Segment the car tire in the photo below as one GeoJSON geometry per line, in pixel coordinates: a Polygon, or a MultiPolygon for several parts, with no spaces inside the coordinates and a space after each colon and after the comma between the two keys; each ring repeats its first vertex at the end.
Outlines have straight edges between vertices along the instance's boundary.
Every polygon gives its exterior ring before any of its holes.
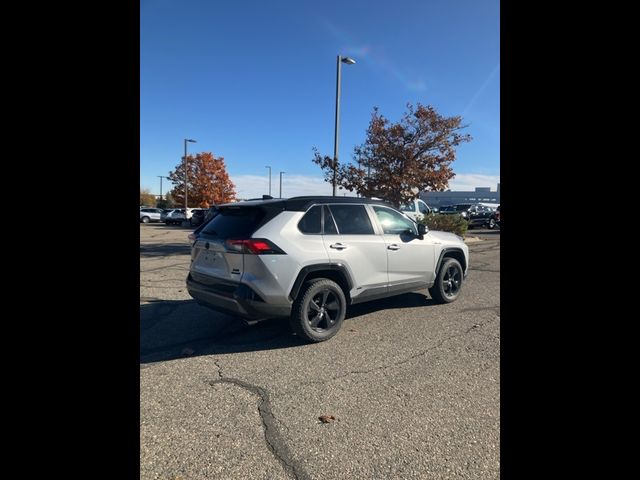
{"type": "Polygon", "coordinates": [[[318,278],[305,283],[294,303],[290,321],[291,328],[298,336],[310,342],[320,342],[328,340],[338,332],[344,321],[346,310],[346,298],[340,286],[332,280],[324,278],[318,278]]]}
{"type": "Polygon", "coordinates": [[[149,223],[150,219],[151,218],[144,216],[146,217],[142,217],[141,222],[144,223],[149,223]]]}
{"type": "Polygon", "coordinates": [[[445,257],[436,278],[434,285],[429,290],[432,299],[439,303],[450,303],[456,300],[460,293],[464,277],[464,273],[461,265],[455,258],[445,257]]]}
{"type": "Polygon", "coordinates": [[[493,229],[496,227],[496,223],[494,218],[490,218],[489,222],[488,223],[488,228],[492,230],[493,229]]]}

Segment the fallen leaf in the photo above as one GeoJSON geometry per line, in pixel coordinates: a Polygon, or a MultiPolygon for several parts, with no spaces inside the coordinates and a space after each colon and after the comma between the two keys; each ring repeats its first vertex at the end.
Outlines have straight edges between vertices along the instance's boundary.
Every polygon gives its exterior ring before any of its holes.
{"type": "Polygon", "coordinates": [[[474,324],[472,328],[478,328],[481,326],[478,324],[474,324]]]}
{"type": "Polygon", "coordinates": [[[352,328],[351,328],[347,331],[352,332],[356,332],[356,330],[352,328]]]}
{"type": "Polygon", "coordinates": [[[323,415],[317,418],[323,423],[330,423],[337,419],[332,415],[323,415]]]}

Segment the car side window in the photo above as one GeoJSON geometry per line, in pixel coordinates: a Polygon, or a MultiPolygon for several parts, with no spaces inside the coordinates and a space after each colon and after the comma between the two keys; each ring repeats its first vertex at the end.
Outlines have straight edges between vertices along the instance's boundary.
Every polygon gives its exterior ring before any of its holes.
{"type": "Polygon", "coordinates": [[[321,206],[314,206],[308,211],[306,213],[298,223],[298,228],[302,233],[307,234],[321,234],[322,232],[321,218],[322,214],[321,206]]]}
{"type": "Polygon", "coordinates": [[[339,234],[366,234],[373,235],[374,231],[370,220],[364,205],[357,205],[343,204],[341,205],[331,205],[329,209],[335,221],[339,234]]]}
{"type": "Polygon", "coordinates": [[[330,210],[326,204],[323,208],[324,216],[324,228],[323,233],[329,235],[338,233],[336,225],[330,210]]]}
{"type": "Polygon", "coordinates": [[[421,200],[418,200],[418,204],[420,212],[424,214],[428,214],[430,209],[429,208],[426,203],[421,200]]]}
{"type": "Polygon", "coordinates": [[[400,213],[385,207],[373,206],[373,208],[385,234],[401,234],[409,230],[414,234],[417,235],[417,230],[415,224],[410,220],[400,213]]]}

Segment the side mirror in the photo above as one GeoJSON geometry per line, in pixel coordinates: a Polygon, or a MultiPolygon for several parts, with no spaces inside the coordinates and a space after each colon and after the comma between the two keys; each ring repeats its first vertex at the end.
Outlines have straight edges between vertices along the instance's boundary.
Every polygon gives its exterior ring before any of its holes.
{"type": "Polygon", "coordinates": [[[420,237],[423,237],[428,231],[428,229],[426,225],[420,223],[418,224],[417,225],[418,229],[418,233],[420,237]]]}

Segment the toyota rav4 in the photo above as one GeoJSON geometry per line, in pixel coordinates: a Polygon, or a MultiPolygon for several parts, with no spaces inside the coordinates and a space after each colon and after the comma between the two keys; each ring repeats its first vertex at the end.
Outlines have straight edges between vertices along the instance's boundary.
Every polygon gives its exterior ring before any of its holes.
{"type": "Polygon", "coordinates": [[[392,206],[380,200],[342,197],[297,197],[288,199],[259,200],[220,205],[218,212],[192,239],[191,264],[187,280],[188,292],[199,304],[252,321],[275,317],[289,317],[292,329],[304,339],[314,342],[327,340],[337,333],[343,323],[348,305],[427,288],[432,298],[439,303],[452,302],[458,297],[469,267],[469,251],[462,238],[452,233],[429,231],[423,224],[417,224],[392,206]]]}

